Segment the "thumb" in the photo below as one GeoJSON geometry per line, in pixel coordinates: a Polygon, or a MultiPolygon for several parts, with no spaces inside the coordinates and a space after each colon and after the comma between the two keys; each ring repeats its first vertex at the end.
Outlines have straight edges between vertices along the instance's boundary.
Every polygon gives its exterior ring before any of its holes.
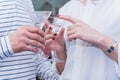
{"type": "Polygon", "coordinates": [[[45,28],[46,30],[49,26],[49,22],[45,22],[45,28]]]}
{"type": "Polygon", "coordinates": [[[61,28],[61,29],[59,33],[60,36],[63,36],[64,34],[65,28],[61,28]]]}

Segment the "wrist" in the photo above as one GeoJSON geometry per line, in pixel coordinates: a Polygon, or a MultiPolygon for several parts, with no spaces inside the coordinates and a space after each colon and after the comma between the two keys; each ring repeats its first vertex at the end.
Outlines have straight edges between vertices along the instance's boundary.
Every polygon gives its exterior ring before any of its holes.
{"type": "Polygon", "coordinates": [[[109,56],[109,57],[117,62],[118,62],[118,43],[110,38],[106,37],[104,37],[102,41],[101,39],[100,47],[104,52],[105,54],[109,56]]]}
{"type": "Polygon", "coordinates": [[[63,61],[64,62],[56,63],[56,66],[60,74],[63,72],[65,66],[67,54],[66,56],[66,47],[65,46],[61,48],[60,51],[57,51],[57,55],[59,59],[63,61]]]}
{"type": "Polygon", "coordinates": [[[60,59],[65,60],[66,58],[66,49],[67,48],[63,47],[58,51],[56,51],[57,55],[60,59]]]}
{"type": "Polygon", "coordinates": [[[104,35],[100,36],[100,37],[97,42],[96,46],[102,50],[105,54],[109,56],[109,57],[117,62],[118,62],[118,43],[109,37],[104,35]]]}
{"type": "Polygon", "coordinates": [[[108,50],[113,42],[115,41],[110,38],[106,36],[101,36],[101,37],[98,41],[97,46],[104,51],[108,51],[108,50]]]}
{"type": "Polygon", "coordinates": [[[115,52],[118,46],[118,43],[114,40],[106,36],[102,36],[101,40],[99,40],[98,47],[102,50],[107,54],[109,54],[115,52]]]}

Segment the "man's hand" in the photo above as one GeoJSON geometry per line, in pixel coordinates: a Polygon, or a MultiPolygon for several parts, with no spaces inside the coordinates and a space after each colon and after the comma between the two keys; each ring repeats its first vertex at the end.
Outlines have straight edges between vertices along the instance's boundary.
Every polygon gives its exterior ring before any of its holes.
{"type": "Polygon", "coordinates": [[[13,33],[9,35],[10,42],[15,53],[22,52],[23,51],[27,51],[38,52],[38,48],[44,49],[45,45],[44,47],[44,32],[38,28],[36,27],[24,26],[20,28],[13,33]]]}

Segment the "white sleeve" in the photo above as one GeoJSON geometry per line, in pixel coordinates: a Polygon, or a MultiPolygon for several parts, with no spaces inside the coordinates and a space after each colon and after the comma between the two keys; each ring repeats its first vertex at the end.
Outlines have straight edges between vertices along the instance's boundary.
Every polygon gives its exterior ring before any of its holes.
{"type": "Polygon", "coordinates": [[[118,77],[120,78],[120,44],[117,46],[119,46],[118,51],[118,63],[114,62],[115,64],[116,72],[118,77]]]}

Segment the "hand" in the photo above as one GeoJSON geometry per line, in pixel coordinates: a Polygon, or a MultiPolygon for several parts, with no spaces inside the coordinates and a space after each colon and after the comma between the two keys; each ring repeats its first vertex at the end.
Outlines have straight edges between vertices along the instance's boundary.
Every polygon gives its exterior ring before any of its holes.
{"type": "Polygon", "coordinates": [[[60,16],[57,16],[61,19],[67,20],[68,21],[72,23],[74,25],[70,26],[72,27],[67,30],[68,38],[70,41],[74,39],[80,39],[87,42],[94,44],[97,44],[98,43],[98,39],[102,38],[100,37],[103,36],[103,35],[95,30],[85,23],[80,20],[77,20],[69,16],[58,15],[60,16]]]}
{"type": "MultiPolygon", "coordinates": [[[[68,34],[68,38],[70,41],[77,38],[85,41],[91,43],[99,48],[105,52],[108,50],[111,45],[111,42],[112,44],[114,40],[110,38],[110,37],[99,32],[91,28],[90,26],[83,22],[79,20],[77,20],[69,16],[58,15],[60,16],[57,16],[61,19],[63,19],[68,21],[74,24],[73,25],[72,27],[68,29],[67,34],[68,34]]],[[[115,50],[110,54],[108,56],[117,62],[118,62],[118,45],[115,50]]]]}
{"type": "Polygon", "coordinates": [[[64,34],[64,28],[62,28],[58,34],[53,32],[52,31],[52,27],[50,27],[46,26],[45,36],[45,40],[46,46],[48,49],[56,50],[56,52],[61,52],[59,51],[63,50],[64,46],[65,48],[64,34]]]}
{"type": "Polygon", "coordinates": [[[56,50],[57,56],[59,59],[65,61],[61,63],[56,63],[57,68],[59,72],[59,73],[63,73],[61,72],[65,69],[64,68],[66,61],[66,56],[67,58],[66,53],[66,49],[64,37],[63,34],[64,36],[64,28],[62,28],[58,34],[52,32],[52,27],[48,27],[50,26],[46,23],[45,39],[46,47],[48,50],[56,50]]]}
{"type": "Polygon", "coordinates": [[[15,53],[22,52],[23,51],[27,51],[38,52],[38,48],[44,49],[45,45],[44,47],[44,32],[38,28],[36,27],[35,27],[26,26],[22,27],[17,30],[13,33],[9,35],[8,34],[10,41],[10,42],[15,53]]]}

